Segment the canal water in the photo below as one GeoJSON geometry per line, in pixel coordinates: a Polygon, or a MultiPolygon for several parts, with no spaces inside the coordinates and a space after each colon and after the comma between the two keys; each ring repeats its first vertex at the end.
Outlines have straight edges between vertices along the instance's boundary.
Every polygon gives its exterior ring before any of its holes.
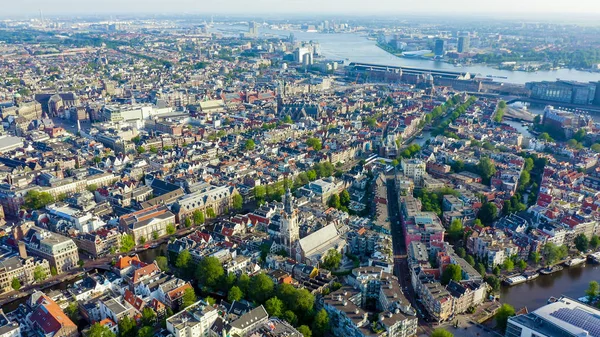
{"type": "Polygon", "coordinates": [[[517,310],[523,307],[527,307],[530,311],[538,308],[546,304],[550,296],[558,297],[564,295],[576,299],[585,296],[585,292],[588,286],[591,281],[600,281],[600,266],[591,264],[587,264],[564,269],[551,275],[540,275],[537,279],[524,283],[510,287],[502,286],[500,293],[500,302],[512,305],[517,310]]]}
{"type": "MultiPolygon", "coordinates": [[[[297,41],[314,41],[320,44],[321,54],[329,59],[342,60],[349,62],[358,62],[380,64],[384,65],[412,67],[435,70],[441,70],[463,72],[485,76],[490,75],[508,77],[504,79],[495,78],[494,81],[522,84],[533,81],[540,81],[571,80],[584,82],[600,80],[600,73],[570,69],[562,69],[551,71],[525,72],[518,71],[500,70],[484,65],[476,65],[457,67],[449,63],[422,59],[399,58],[383,50],[376,45],[376,41],[368,40],[365,36],[353,33],[335,34],[311,33],[301,31],[275,30],[260,26],[259,33],[265,37],[274,37],[287,38],[292,33],[297,41]]],[[[217,24],[212,28],[212,32],[219,32],[226,35],[235,36],[248,31],[248,27],[244,25],[217,24]]]]}

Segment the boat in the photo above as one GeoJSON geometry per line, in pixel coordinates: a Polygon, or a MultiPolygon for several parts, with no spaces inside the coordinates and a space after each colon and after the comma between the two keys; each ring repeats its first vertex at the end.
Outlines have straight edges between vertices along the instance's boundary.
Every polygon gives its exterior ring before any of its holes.
{"type": "Polygon", "coordinates": [[[526,282],[527,280],[524,276],[520,275],[518,276],[510,277],[505,279],[504,282],[505,284],[509,286],[513,286],[518,284],[526,282]]]}
{"type": "Polygon", "coordinates": [[[159,244],[157,243],[155,243],[150,246],[151,249],[155,249],[155,248],[159,247],[159,244]]]}
{"type": "Polygon", "coordinates": [[[558,301],[558,298],[557,298],[553,296],[552,296],[547,300],[547,304],[549,304],[554,303],[558,301]]]}
{"type": "Polygon", "coordinates": [[[564,264],[566,267],[570,267],[579,265],[586,262],[586,258],[582,257],[576,257],[565,262],[564,264]]]}
{"type": "Polygon", "coordinates": [[[527,279],[525,280],[528,281],[536,279],[538,276],[539,278],[539,273],[538,273],[534,271],[527,271],[529,272],[525,272],[521,275],[523,276],[527,279]]]}
{"type": "Polygon", "coordinates": [[[544,275],[549,275],[556,272],[560,271],[564,269],[563,267],[559,265],[555,265],[555,266],[543,268],[544,269],[540,269],[539,273],[543,274],[544,275]]]}
{"type": "Polygon", "coordinates": [[[597,253],[593,253],[589,255],[588,255],[587,259],[588,259],[590,263],[599,264],[600,264],[600,252],[595,252],[597,253]]]}

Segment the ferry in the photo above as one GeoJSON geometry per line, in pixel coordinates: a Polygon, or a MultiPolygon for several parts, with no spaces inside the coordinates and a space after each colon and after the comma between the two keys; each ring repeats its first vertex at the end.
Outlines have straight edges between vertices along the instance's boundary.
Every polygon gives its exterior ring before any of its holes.
{"type": "Polygon", "coordinates": [[[549,275],[556,272],[560,271],[564,269],[563,267],[559,265],[556,265],[552,267],[547,267],[540,270],[539,272],[544,275],[549,275]]]}
{"type": "Polygon", "coordinates": [[[586,262],[586,258],[582,257],[577,257],[579,258],[574,258],[567,261],[563,264],[567,267],[570,267],[579,265],[585,262],[586,262]]]}
{"type": "Polygon", "coordinates": [[[590,262],[596,264],[600,264],[600,252],[596,252],[596,253],[591,254],[587,257],[589,261],[590,262]]]}

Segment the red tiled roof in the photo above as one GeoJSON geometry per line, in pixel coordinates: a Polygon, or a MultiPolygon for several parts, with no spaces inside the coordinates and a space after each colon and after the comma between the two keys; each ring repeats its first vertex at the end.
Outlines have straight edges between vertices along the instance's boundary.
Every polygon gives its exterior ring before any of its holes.
{"type": "Polygon", "coordinates": [[[77,327],[55,302],[45,295],[42,295],[37,301],[38,306],[33,312],[29,319],[30,321],[35,323],[45,334],[50,334],[58,332],[63,327],[77,327]]]}

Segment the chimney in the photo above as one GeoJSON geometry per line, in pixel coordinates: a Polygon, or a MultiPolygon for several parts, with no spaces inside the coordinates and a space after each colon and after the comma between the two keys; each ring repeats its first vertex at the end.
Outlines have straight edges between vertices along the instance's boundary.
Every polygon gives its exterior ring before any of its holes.
{"type": "Polygon", "coordinates": [[[27,254],[25,244],[23,241],[19,241],[18,244],[18,248],[19,254],[21,258],[25,259],[27,258],[27,254]]]}

